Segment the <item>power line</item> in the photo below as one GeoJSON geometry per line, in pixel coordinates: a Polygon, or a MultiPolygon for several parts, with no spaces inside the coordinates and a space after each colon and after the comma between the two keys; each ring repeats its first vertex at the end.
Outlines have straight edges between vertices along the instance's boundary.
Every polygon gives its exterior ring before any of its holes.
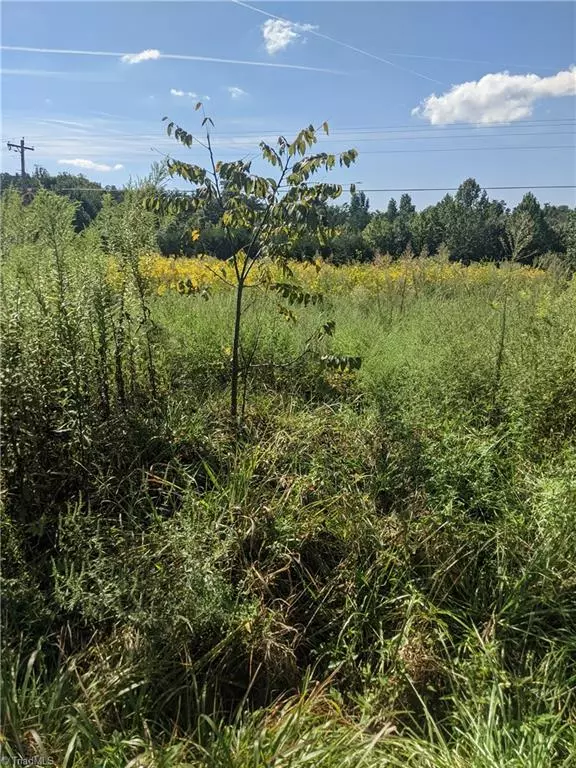
{"type": "MultiPolygon", "coordinates": [[[[495,146],[487,145],[480,146],[420,147],[411,146],[408,148],[397,149],[385,148],[371,149],[362,147],[358,148],[358,159],[360,160],[366,156],[392,154],[413,154],[469,152],[473,152],[530,151],[535,152],[539,151],[568,150],[576,151],[576,144],[551,144],[533,145],[512,144],[495,146]]],[[[244,153],[243,157],[254,161],[260,159],[260,150],[255,147],[243,146],[244,153]]],[[[241,154],[232,148],[225,148],[219,152],[224,156],[241,154]]],[[[148,157],[149,153],[147,149],[143,147],[138,151],[128,154],[143,157],[148,157]]],[[[325,151],[336,155],[346,147],[326,147],[325,151]]],[[[159,152],[163,156],[167,158],[173,157],[171,152],[159,152]]],[[[50,148],[51,144],[45,143],[44,148],[50,148]]],[[[108,153],[114,151],[109,146],[108,153]]],[[[386,142],[382,142],[382,146],[386,147],[386,142]]],[[[155,149],[150,146],[150,150],[155,149]]]]}
{"type": "MultiPolygon", "coordinates": [[[[576,123],[576,118],[544,118],[516,123],[512,123],[504,121],[487,124],[472,124],[463,121],[445,125],[432,126],[428,125],[398,124],[378,126],[357,126],[349,128],[336,128],[330,130],[330,135],[342,133],[350,133],[359,132],[366,133],[387,132],[385,133],[412,131],[440,131],[469,129],[470,130],[489,130],[495,127],[503,127],[518,128],[524,126],[535,126],[553,123],[563,124],[565,123],[572,124],[576,123]]],[[[244,136],[264,134],[281,134],[292,132],[279,129],[271,129],[247,130],[239,134],[233,131],[220,131],[216,128],[213,134],[221,136],[225,135],[244,136]]]]}
{"type": "MultiPolygon", "coordinates": [[[[483,135],[471,135],[464,134],[458,135],[408,136],[400,137],[396,136],[390,137],[385,136],[375,137],[350,139],[350,141],[359,142],[371,142],[380,141],[384,142],[395,141],[409,141],[444,140],[449,139],[453,140],[462,139],[485,139],[508,137],[539,136],[558,136],[563,135],[576,136],[575,131],[538,131],[536,132],[514,133],[499,133],[482,136],[483,135]]],[[[339,137],[337,141],[349,141],[339,137]]],[[[330,141],[328,138],[324,141],[330,141]]]]}
{"type": "MultiPolygon", "coordinates": [[[[448,147],[446,148],[430,147],[403,149],[378,149],[374,150],[366,149],[359,152],[360,158],[366,155],[379,154],[414,153],[461,152],[492,151],[509,151],[528,150],[532,151],[557,150],[564,150],[568,149],[576,151],[576,144],[566,145],[525,145],[517,144],[519,145],[469,147],[469,146],[448,147]]],[[[221,148],[221,151],[231,152],[241,148],[250,150],[252,148],[246,144],[241,147],[229,147],[221,148]]],[[[573,135],[566,132],[553,132],[547,135],[573,135]]],[[[477,138],[475,137],[463,137],[446,137],[449,138],[460,139],[477,138]]],[[[44,147],[55,146],[50,142],[45,142],[44,147]]],[[[428,137],[432,139],[443,138],[441,137],[428,137]]],[[[257,157],[258,151],[257,150],[253,158],[257,157]]],[[[337,149],[332,149],[331,152],[337,152],[337,149]]],[[[539,135],[537,134],[521,134],[524,135],[539,135]]],[[[385,138],[381,141],[385,143],[385,138]]]]}
{"type": "MultiPolygon", "coordinates": [[[[550,184],[552,185],[520,185],[496,186],[482,185],[482,189],[490,190],[553,189],[576,189],[576,184],[566,185],[550,184]]],[[[420,187],[416,188],[363,188],[362,191],[367,192],[392,192],[396,191],[413,192],[444,191],[457,191],[460,187],[447,187],[425,188],[420,187]]],[[[124,188],[108,189],[73,187],[67,188],[59,188],[59,192],[79,191],[86,192],[100,192],[107,193],[122,192],[124,188]]],[[[183,192],[188,192],[190,190],[176,189],[170,191],[183,192]]],[[[363,182],[356,182],[357,186],[363,182]]],[[[281,187],[286,189],[286,186],[281,187]]]]}
{"type": "MultiPolygon", "coordinates": [[[[321,137],[321,144],[336,142],[334,141],[359,142],[374,142],[379,141],[383,142],[394,141],[418,141],[435,140],[480,139],[485,140],[495,138],[509,137],[540,136],[576,136],[576,131],[530,131],[532,132],[508,133],[495,133],[487,135],[482,135],[478,134],[474,135],[465,134],[413,136],[381,136],[362,138],[357,137],[348,139],[344,137],[339,136],[333,139],[329,137],[321,137]]],[[[122,138],[117,135],[114,135],[109,138],[122,138]]],[[[152,137],[142,137],[148,140],[152,140],[152,137]]],[[[44,142],[48,146],[54,142],[44,142]]],[[[236,147],[230,146],[231,150],[236,147]]],[[[126,139],[131,135],[127,134],[126,139]]]]}
{"type": "MultiPolygon", "coordinates": [[[[455,134],[446,132],[453,131],[465,131],[462,137],[472,134],[472,138],[491,138],[497,136],[553,135],[552,132],[532,130],[541,127],[560,128],[576,126],[576,118],[557,118],[530,121],[519,123],[495,123],[481,127],[464,123],[456,123],[451,126],[416,126],[406,125],[402,127],[376,126],[360,126],[353,128],[343,128],[331,130],[329,136],[320,136],[321,141],[330,141],[331,137],[338,136],[339,139],[344,140],[343,134],[350,135],[350,140],[375,140],[379,138],[392,140],[380,134],[411,133],[425,133],[428,138],[460,138],[455,134]],[[516,129],[529,128],[531,132],[495,134],[488,132],[495,128],[512,128],[516,129]],[[354,134],[360,136],[378,134],[379,136],[373,139],[357,138],[354,134]]],[[[216,129],[213,133],[215,138],[230,136],[239,139],[264,136],[272,134],[279,135],[292,132],[278,129],[263,129],[238,133],[233,131],[220,131],[216,129]]],[[[104,133],[98,134],[98,138],[120,140],[124,138],[135,139],[158,140],[162,134],[136,134],[128,132],[125,133],[104,133]]],[[[34,134],[31,138],[39,140],[46,140],[46,135],[34,134]]],[[[406,136],[401,138],[419,140],[419,136],[406,136]]]]}
{"type": "Polygon", "coordinates": [[[543,150],[570,149],[576,152],[576,145],[552,145],[548,146],[540,145],[538,146],[510,146],[488,147],[462,147],[440,148],[409,149],[387,150],[368,150],[358,154],[361,156],[371,154],[411,153],[455,152],[492,151],[499,151],[506,150],[510,151],[521,150],[543,150]]]}
{"type": "MultiPolygon", "coordinates": [[[[328,137],[321,136],[322,139],[341,134],[353,134],[410,133],[421,132],[446,134],[446,132],[454,130],[472,132],[481,131],[487,137],[494,135],[488,132],[495,128],[509,128],[513,129],[547,127],[556,128],[567,127],[576,124],[576,118],[545,118],[519,122],[500,122],[482,125],[459,122],[448,125],[427,125],[399,124],[376,126],[356,126],[331,129],[328,137]]],[[[221,131],[217,128],[213,130],[214,137],[229,136],[240,138],[273,134],[278,135],[283,135],[291,133],[298,129],[285,130],[276,128],[238,131],[221,131]]],[[[126,138],[134,138],[158,139],[160,134],[138,134],[128,132],[100,133],[98,136],[115,139],[126,138]]],[[[30,138],[44,141],[46,134],[33,134],[30,138]]]]}
{"type": "MultiPolygon", "coordinates": [[[[549,189],[576,189],[576,185],[514,185],[510,186],[482,186],[482,189],[495,191],[496,190],[549,189]]],[[[371,188],[367,189],[363,188],[362,191],[367,192],[425,192],[458,191],[459,187],[443,187],[441,188],[371,188]]]]}

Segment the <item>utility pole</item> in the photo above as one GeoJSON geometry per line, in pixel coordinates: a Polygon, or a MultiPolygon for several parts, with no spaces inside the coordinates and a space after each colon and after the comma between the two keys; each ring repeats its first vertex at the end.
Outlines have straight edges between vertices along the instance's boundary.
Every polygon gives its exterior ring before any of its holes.
{"type": "Polygon", "coordinates": [[[20,153],[21,167],[21,181],[22,191],[25,192],[26,188],[25,154],[25,151],[34,151],[34,148],[32,147],[25,146],[25,141],[23,137],[18,145],[10,142],[7,143],[8,149],[10,150],[14,149],[20,153]]]}

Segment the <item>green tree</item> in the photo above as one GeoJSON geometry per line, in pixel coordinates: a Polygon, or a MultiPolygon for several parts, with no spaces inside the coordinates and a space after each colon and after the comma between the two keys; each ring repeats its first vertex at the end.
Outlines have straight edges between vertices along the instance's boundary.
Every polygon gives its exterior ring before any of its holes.
{"type": "Polygon", "coordinates": [[[466,209],[473,209],[479,202],[482,198],[482,191],[480,185],[472,178],[467,178],[459,187],[455,196],[455,202],[460,206],[466,209]]]}
{"type": "Polygon", "coordinates": [[[444,233],[441,221],[436,206],[432,206],[416,213],[411,219],[409,224],[410,234],[410,241],[416,254],[435,254],[444,239],[444,233]]]}
{"type": "Polygon", "coordinates": [[[394,255],[395,245],[394,224],[390,220],[387,213],[377,213],[372,218],[363,233],[363,237],[372,249],[376,252],[383,255],[386,254],[394,255]]]}
{"type": "Polygon", "coordinates": [[[415,213],[415,207],[412,203],[410,195],[404,193],[401,197],[397,215],[391,220],[392,230],[392,240],[388,252],[392,255],[399,257],[408,249],[411,244],[411,223],[415,213]]]}
{"type": "Polygon", "coordinates": [[[398,207],[395,199],[391,198],[388,204],[386,214],[388,221],[393,222],[397,218],[398,214],[398,207]]]}
{"type": "Polygon", "coordinates": [[[398,217],[405,219],[407,221],[414,215],[416,211],[415,207],[412,202],[410,194],[405,193],[401,195],[398,213],[398,217]]]}
{"type": "MultiPolygon", "coordinates": [[[[342,192],[341,185],[310,182],[311,177],[319,171],[329,172],[337,165],[349,167],[358,155],[354,148],[336,155],[324,153],[307,154],[317,141],[317,130],[312,124],[299,132],[292,142],[281,135],[273,147],[262,140],[260,147],[262,160],[277,170],[276,178],[254,175],[251,171],[251,161],[222,162],[215,159],[211,136],[212,119],[205,116],[202,123],[206,131],[202,141],[170,121],[166,132],[187,148],[196,142],[206,150],[209,163],[209,168],[172,159],[168,163],[169,173],[195,185],[195,195],[185,198],[167,199],[162,192],[153,194],[147,199],[147,206],[158,212],[164,209],[176,213],[183,210],[202,211],[211,203],[218,212],[218,224],[226,232],[232,252],[230,259],[233,265],[235,298],[231,363],[231,385],[230,408],[234,422],[240,425],[246,400],[246,391],[251,360],[242,356],[242,339],[244,295],[249,286],[248,279],[253,272],[258,272],[260,284],[277,292],[290,303],[308,304],[320,299],[289,282],[290,274],[287,264],[287,256],[301,237],[311,231],[323,237],[321,212],[328,201],[338,198],[342,192]],[[272,282],[266,264],[274,261],[282,266],[287,280],[280,283],[272,282]],[[234,230],[245,230],[248,235],[239,249],[233,241],[234,230]],[[243,380],[244,387],[242,395],[239,388],[243,380]]],[[[279,311],[290,319],[295,319],[292,309],[279,303],[279,311]]],[[[198,288],[189,282],[180,286],[184,293],[194,293],[198,288]]],[[[334,325],[327,324],[317,332],[316,339],[332,331],[334,325]]],[[[356,358],[344,361],[355,366],[360,363],[356,358]]],[[[325,122],[322,127],[327,134],[329,128],[325,122]]]]}
{"type": "Polygon", "coordinates": [[[80,231],[88,226],[96,217],[102,206],[103,188],[99,183],[91,181],[81,174],[77,175],[62,173],[52,178],[51,182],[44,181],[43,185],[53,191],[66,197],[70,200],[79,204],[76,210],[74,225],[76,231],[80,231]]]}
{"type": "Polygon", "coordinates": [[[514,215],[524,214],[531,220],[534,231],[532,242],[534,255],[540,255],[545,253],[550,250],[554,250],[554,245],[557,244],[554,232],[547,221],[543,210],[539,202],[532,192],[527,192],[514,210],[514,215]]]}
{"type": "Polygon", "coordinates": [[[503,256],[502,239],[504,232],[504,205],[499,201],[491,201],[475,180],[470,177],[461,184],[455,196],[446,195],[436,207],[444,235],[443,240],[449,249],[452,259],[464,262],[499,259],[503,256]]]}
{"type": "Polygon", "coordinates": [[[365,229],[370,220],[369,205],[369,201],[364,192],[352,192],[350,203],[348,207],[348,226],[351,231],[356,232],[360,232],[365,229]]]}
{"type": "MultiPolygon", "coordinates": [[[[328,244],[328,260],[334,264],[341,265],[353,262],[367,262],[371,261],[374,255],[374,249],[368,242],[364,236],[365,229],[363,233],[344,230],[331,239],[328,244]]],[[[321,253],[325,250],[322,248],[321,253]]]]}
{"type": "Polygon", "coordinates": [[[565,261],[571,273],[576,273],[576,209],[572,209],[569,214],[565,223],[565,238],[566,248],[565,261]]]}
{"type": "MultiPolygon", "coordinates": [[[[67,172],[51,175],[45,168],[36,165],[33,174],[28,177],[28,185],[29,192],[26,198],[26,202],[30,202],[37,192],[41,189],[52,191],[77,203],[74,219],[74,227],[77,232],[83,230],[95,219],[101,208],[104,192],[109,192],[116,200],[120,200],[122,195],[121,191],[112,186],[103,187],[100,183],[92,181],[81,174],[75,175],[67,172]]],[[[19,188],[19,176],[3,173],[1,177],[1,185],[3,189],[13,186],[19,188]]]]}
{"type": "Polygon", "coordinates": [[[550,241],[547,250],[561,253],[565,253],[567,249],[568,243],[567,237],[570,224],[572,211],[568,205],[561,205],[558,206],[545,203],[543,209],[543,214],[550,236],[550,241]]]}
{"type": "Polygon", "coordinates": [[[317,207],[318,215],[324,226],[328,228],[345,227],[347,222],[347,215],[344,206],[334,205],[328,205],[320,202],[317,207]]]}
{"type": "Polygon", "coordinates": [[[526,211],[519,211],[507,217],[505,225],[505,232],[502,240],[507,258],[513,261],[531,260],[534,254],[534,250],[533,246],[535,231],[535,226],[532,219],[526,211]]]}

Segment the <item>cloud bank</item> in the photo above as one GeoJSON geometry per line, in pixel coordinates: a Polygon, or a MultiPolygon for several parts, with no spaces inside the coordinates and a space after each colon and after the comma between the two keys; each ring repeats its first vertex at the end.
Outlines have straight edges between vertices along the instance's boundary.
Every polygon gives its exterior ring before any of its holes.
{"type": "Polygon", "coordinates": [[[72,166],[83,169],[102,172],[117,171],[123,168],[123,164],[116,164],[112,166],[104,163],[97,163],[91,160],[77,158],[79,159],[62,159],[58,160],[59,164],[72,166]]]}
{"type": "Polygon", "coordinates": [[[315,30],[318,27],[308,24],[301,24],[279,19],[268,19],[261,27],[266,49],[269,54],[273,55],[284,49],[301,38],[301,33],[315,30]]]}
{"type": "Polygon", "coordinates": [[[412,114],[422,118],[434,125],[461,123],[486,124],[512,122],[531,116],[536,101],[546,98],[576,95],[576,67],[573,66],[569,69],[544,78],[534,74],[512,75],[508,72],[488,74],[477,81],[471,81],[452,86],[450,90],[440,96],[433,94],[426,98],[419,106],[412,110],[412,114]]]}

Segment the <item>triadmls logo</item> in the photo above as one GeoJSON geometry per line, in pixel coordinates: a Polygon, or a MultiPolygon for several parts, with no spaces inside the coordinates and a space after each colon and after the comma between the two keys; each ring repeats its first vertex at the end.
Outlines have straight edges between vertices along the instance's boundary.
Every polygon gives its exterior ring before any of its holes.
{"type": "MultiPolygon", "coordinates": [[[[6,736],[0,732],[0,765],[19,766],[45,766],[54,765],[55,763],[53,758],[45,756],[31,756],[27,757],[10,755],[6,755],[5,752],[4,746],[6,742],[6,736]]],[[[24,737],[26,737],[30,732],[27,732],[24,737]]]]}

